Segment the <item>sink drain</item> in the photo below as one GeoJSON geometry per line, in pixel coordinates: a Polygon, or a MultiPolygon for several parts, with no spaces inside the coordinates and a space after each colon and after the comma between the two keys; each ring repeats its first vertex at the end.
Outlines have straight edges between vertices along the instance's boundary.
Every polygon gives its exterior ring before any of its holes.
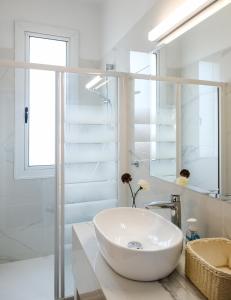
{"type": "Polygon", "coordinates": [[[143,249],[143,247],[141,243],[137,241],[132,241],[128,243],[128,248],[133,249],[138,249],[136,250],[140,249],[143,249]]]}

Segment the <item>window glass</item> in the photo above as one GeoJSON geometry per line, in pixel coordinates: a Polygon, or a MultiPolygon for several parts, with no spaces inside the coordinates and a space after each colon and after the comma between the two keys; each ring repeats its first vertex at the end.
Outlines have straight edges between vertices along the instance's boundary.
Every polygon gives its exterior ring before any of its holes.
{"type": "MultiPolygon", "coordinates": [[[[29,119],[28,142],[28,166],[49,165],[53,165],[55,162],[55,73],[50,71],[36,70],[30,70],[29,73],[29,119]]],[[[34,63],[54,65],[66,66],[67,56],[67,42],[53,39],[33,37],[29,37],[29,62],[34,63]]]]}

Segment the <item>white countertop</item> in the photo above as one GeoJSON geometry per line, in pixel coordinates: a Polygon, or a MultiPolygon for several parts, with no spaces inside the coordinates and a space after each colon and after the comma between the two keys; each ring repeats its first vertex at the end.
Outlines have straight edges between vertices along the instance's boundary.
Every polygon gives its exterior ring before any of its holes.
{"type": "MultiPolygon", "coordinates": [[[[93,223],[81,223],[73,226],[73,270],[75,285],[78,289],[80,294],[85,295],[90,295],[89,299],[93,296],[94,299],[102,299],[103,294],[107,300],[192,300],[205,299],[201,294],[184,276],[184,257],[182,256],[181,260],[176,270],[168,277],[158,281],[152,282],[140,282],[127,279],[117,274],[110,268],[101,255],[99,251],[95,234],[93,223]],[[96,297],[100,294],[99,298],[96,297]]],[[[83,296],[84,300],[89,298],[83,296]]]]}

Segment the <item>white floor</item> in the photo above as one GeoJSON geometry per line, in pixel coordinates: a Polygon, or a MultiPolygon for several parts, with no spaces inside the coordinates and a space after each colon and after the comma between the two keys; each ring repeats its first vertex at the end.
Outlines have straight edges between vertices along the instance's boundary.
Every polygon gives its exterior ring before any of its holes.
{"type": "Polygon", "coordinates": [[[0,299],[3,300],[54,300],[54,255],[49,256],[26,260],[8,263],[0,264],[0,299]]]}

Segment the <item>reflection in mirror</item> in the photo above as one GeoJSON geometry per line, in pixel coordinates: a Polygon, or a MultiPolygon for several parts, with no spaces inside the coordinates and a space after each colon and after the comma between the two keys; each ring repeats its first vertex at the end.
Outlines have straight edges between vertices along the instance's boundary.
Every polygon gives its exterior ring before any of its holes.
{"type": "Polygon", "coordinates": [[[176,178],[176,112],[176,98],[175,85],[171,83],[165,82],[158,82],[156,94],[152,101],[151,106],[151,127],[150,160],[150,172],[151,176],[159,177],[167,180],[174,181],[176,178]]]}
{"type": "MultiPolygon", "coordinates": [[[[191,176],[190,175],[189,185],[198,187],[204,190],[211,191],[219,191],[219,183],[218,142],[218,88],[209,86],[183,85],[181,92],[181,167],[190,170],[191,176]]],[[[202,69],[207,66],[202,65],[202,69]]]]}
{"type": "MultiPolygon", "coordinates": [[[[150,114],[150,175],[158,177],[162,179],[186,185],[188,184],[191,188],[198,189],[209,192],[219,191],[219,151],[218,140],[219,124],[218,115],[219,111],[218,98],[218,88],[213,86],[185,84],[181,85],[167,82],[157,82],[157,87],[156,96],[152,98],[150,114]],[[187,169],[190,173],[186,180],[177,179],[180,175],[182,169],[187,169]]],[[[201,70],[204,72],[207,66],[202,63],[201,70]]]]}
{"type": "Polygon", "coordinates": [[[230,38],[231,30],[231,22],[230,18],[231,12],[231,4],[230,4],[206,20],[159,50],[159,60],[160,64],[159,69],[159,75],[164,76],[173,76],[206,80],[210,80],[227,82],[230,81],[230,76],[229,67],[231,48],[230,38]],[[202,64],[207,65],[206,67],[202,67],[202,64]]]}
{"type": "MultiPolygon", "coordinates": [[[[201,191],[216,193],[227,195],[231,194],[230,180],[231,176],[231,158],[230,154],[231,144],[230,125],[231,127],[230,115],[231,111],[230,100],[231,99],[230,84],[226,84],[222,92],[218,90],[216,86],[194,85],[185,84],[181,86],[179,105],[176,105],[176,116],[178,109],[180,117],[175,120],[179,122],[178,130],[176,130],[176,177],[178,177],[181,169],[185,168],[189,170],[191,174],[188,185],[191,188],[199,187],[201,191]]],[[[159,50],[158,62],[159,62],[158,75],[188,78],[229,83],[231,79],[230,67],[231,49],[230,37],[231,31],[231,22],[230,20],[231,8],[230,4],[218,12],[159,50]]],[[[167,180],[169,173],[172,169],[172,165],[169,163],[166,171],[155,171],[151,167],[151,175],[160,177],[167,180]]],[[[153,165],[153,157],[151,157],[151,165],[153,165]]],[[[171,98],[175,98],[174,93],[171,98]]],[[[162,101],[161,96],[158,101],[162,101]]]]}
{"type": "Polygon", "coordinates": [[[191,173],[190,172],[188,169],[182,169],[179,174],[179,177],[176,178],[176,183],[179,185],[183,186],[187,186],[188,184],[191,173]]]}

